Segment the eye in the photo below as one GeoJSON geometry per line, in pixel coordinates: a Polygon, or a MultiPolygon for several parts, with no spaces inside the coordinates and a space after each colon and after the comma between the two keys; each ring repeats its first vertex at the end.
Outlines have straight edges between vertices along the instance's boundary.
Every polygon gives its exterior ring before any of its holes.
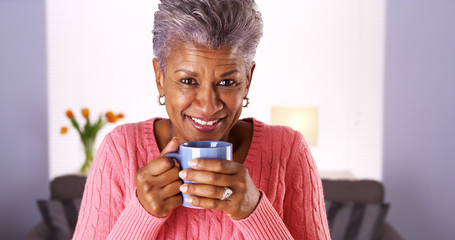
{"type": "Polygon", "coordinates": [[[221,80],[219,83],[219,85],[224,86],[230,86],[235,84],[235,81],[231,79],[223,79],[225,80],[221,80]]]}
{"type": "Polygon", "coordinates": [[[197,85],[197,81],[193,78],[184,78],[179,81],[182,83],[188,85],[197,85]]]}

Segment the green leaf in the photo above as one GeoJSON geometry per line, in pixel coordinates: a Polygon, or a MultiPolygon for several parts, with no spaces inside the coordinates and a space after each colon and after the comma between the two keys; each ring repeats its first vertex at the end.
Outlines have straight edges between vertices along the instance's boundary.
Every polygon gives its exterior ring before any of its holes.
{"type": "Polygon", "coordinates": [[[76,129],[79,133],[80,135],[81,133],[79,125],[75,119],[76,118],[71,118],[70,120],[72,124],[76,129]]]}

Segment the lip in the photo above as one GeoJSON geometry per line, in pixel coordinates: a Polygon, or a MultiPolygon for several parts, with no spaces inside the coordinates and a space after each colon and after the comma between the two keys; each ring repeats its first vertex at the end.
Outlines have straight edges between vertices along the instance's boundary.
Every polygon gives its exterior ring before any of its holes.
{"type": "Polygon", "coordinates": [[[195,117],[191,116],[191,117],[187,115],[188,116],[186,116],[191,123],[193,127],[202,132],[209,132],[214,130],[218,128],[222,122],[223,122],[224,118],[205,118],[195,117]],[[204,121],[208,122],[209,121],[217,121],[216,123],[210,126],[211,125],[202,125],[194,121],[192,118],[195,118],[204,121]]]}

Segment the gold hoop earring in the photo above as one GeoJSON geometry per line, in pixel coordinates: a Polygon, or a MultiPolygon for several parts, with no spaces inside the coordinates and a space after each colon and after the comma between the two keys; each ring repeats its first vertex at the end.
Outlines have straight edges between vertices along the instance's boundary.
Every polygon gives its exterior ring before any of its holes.
{"type": "Polygon", "coordinates": [[[165,104],[165,96],[163,95],[164,96],[159,95],[158,97],[158,101],[159,105],[164,106],[165,104]],[[164,101],[161,100],[162,98],[163,100],[164,101]]]}
{"type": "Polygon", "coordinates": [[[245,108],[249,105],[250,101],[249,103],[249,98],[248,97],[244,97],[243,100],[243,105],[241,105],[245,108]]]}

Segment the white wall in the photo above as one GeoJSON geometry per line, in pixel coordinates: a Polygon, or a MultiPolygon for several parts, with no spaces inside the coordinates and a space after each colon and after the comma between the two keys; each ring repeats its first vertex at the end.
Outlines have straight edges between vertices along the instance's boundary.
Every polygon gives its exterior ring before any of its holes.
{"type": "MultiPolygon", "coordinates": [[[[382,155],[382,91],[384,24],[384,0],[364,1],[357,0],[335,1],[306,1],[286,0],[278,4],[274,1],[257,1],[263,16],[265,28],[263,38],[258,50],[256,61],[257,65],[250,93],[251,104],[244,112],[243,117],[252,116],[269,123],[271,106],[304,106],[318,107],[320,116],[318,146],[311,148],[321,171],[349,170],[358,178],[380,179],[382,175],[381,163],[382,155]]],[[[47,0],[48,26],[49,94],[50,177],[77,171],[83,158],[82,148],[74,130],[67,136],[59,136],[59,127],[68,122],[63,113],[68,107],[78,111],[83,107],[89,107],[95,112],[102,112],[111,109],[124,112],[127,117],[124,122],[135,122],[155,116],[166,116],[164,109],[156,104],[157,91],[153,83],[151,33],[153,22],[153,13],[157,8],[157,1],[136,1],[132,3],[102,0],[93,1],[59,0],[47,0]]],[[[106,128],[99,137],[98,143],[110,128],[106,128]]]]}
{"type": "MultiPolygon", "coordinates": [[[[81,117],[80,111],[82,107],[89,107],[94,117],[109,110],[125,113],[126,118],[118,123],[134,122],[144,120],[153,116],[165,116],[165,112],[156,103],[157,94],[154,79],[152,64],[153,53],[151,41],[153,21],[153,13],[157,8],[157,1],[137,1],[133,3],[126,1],[112,1],[102,0],[90,1],[68,0],[47,0],[47,9],[48,61],[49,116],[50,178],[64,174],[78,171],[84,158],[83,148],[76,132],[71,127],[68,135],[62,136],[59,132],[60,127],[64,125],[70,125],[65,115],[66,109],[73,109],[77,117],[81,117]]],[[[103,138],[115,125],[109,124],[98,134],[98,146],[103,138]]]]}
{"type": "Polygon", "coordinates": [[[356,0],[342,1],[288,1],[279,2],[258,2],[264,18],[264,37],[259,47],[257,57],[257,66],[250,99],[256,103],[248,113],[268,122],[271,106],[310,106],[319,108],[319,134],[318,145],[311,149],[321,171],[349,171],[359,178],[381,179],[382,112],[384,25],[384,1],[378,0],[365,2],[356,0]]]}

